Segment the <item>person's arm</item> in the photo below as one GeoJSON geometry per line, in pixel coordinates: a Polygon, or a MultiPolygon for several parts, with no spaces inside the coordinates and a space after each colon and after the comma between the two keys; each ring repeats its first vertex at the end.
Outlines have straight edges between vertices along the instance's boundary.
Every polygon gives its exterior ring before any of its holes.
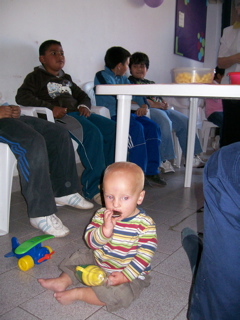
{"type": "MultiPolygon", "coordinates": [[[[148,111],[148,107],[147,100],[145,97],[141,96],[133,96],[132,99],[135,103],[139,105],[139,108],[137,109],[135,113],[139,116],[144,116],[146,115],[148,111]]],[[[131,83],[127,77],[125,77],[124,82],[126,84],[131,84],[131,83]]]]}
{"type": "Polygon", "coordinates": [[[89,117],[91,114],[91,101],[87,94],[73,82],[72,83],[72,88],[71,86],[73,96],[78,102],[78,108],[77,106],[80,115],[82,115],[86,117],[89,117]]]}
{"type": "Polygon", "coordinates": [[[49,102],[42,99],[38,98],[38,89],[41,85],[41,81],[34,73],[30,73],[25,78],[23,83],[18,90],[15,99],[18,104],[24,106],[31,107],[35,106],[36,107],[44,107],[52,110],[53,114],[54,119],[59,119],[63,117],[66,113],[66,108],[58,107],[60,106],[55,106],[49,102]]]}
{"type": "Polygon", "coordinates": [[[233,35],[235,34],[233,29],[230,25],[230,27],[228,27],[223,30],[223,34],[220,41],[220,45],[218,55],[217,63],[219,68],[225,69],[229,68],[235,64],[239,64],[240,62],[240,53],[237,52],[232,50],[233,35]]]}
{"type": "Polygon", "coordinates": [[[87,225],[86,231],[84,237],[87,244],[91,249],[95,250],[101,248],[108,242],[110,237],[111,237],[112,232],[111,231],[109,236],[108,232],[106,235],[104,232],[104,227],[103,229],[104,222],[104,218],[105,210],[100,210],[93,216],[92,220],[88,226],[87,225]]]}
{"type": "Polygon", "coordinates": [[[146,104],[142,104],[135,112],[139,117],[144,116],[147,114],[148,110],[148,105],[146,104]]]}
{"type": "MultiPolygon", "coordinates": [[[[41,73],[37,74],[33,72],[28,74],[20,88],[18,89],[17,94],[15,98],[17,103],[24,106],[32,106],[50,108],[53,112],[53,116],[58,119],[63,117],[67,112],[67,108],[59,106],[60,105],[55,105],[54,100],[52,103],[48,101],[49,97],[48,93],[41,93],[47,95],[45,101],[44,97],[39,98],[39,88],[43,87],[44,78],[41,78],[41,73]]],[[[80,89],[77,85],[73,83],[70,76],[67,76],[72,83],[72,88],[71,86],[73,98],[77,101],[79,105],[83,105],[87,107],[81,107],[78,109],[81,114],[81,111],[83,115],[89,116],[90,112],[89,110],[91,106],[90,100],[86,93],[80,89]]]]}
{"type": "Polygon", "coordinates": [[[41,80],[38,81],[37,77],[33,74],[35,73],[30,73],[25,78],[23,83],[17,91],[17,93],[15,99],[18,105],[27,106],[44,107],[53,110],[54,106],[54,105],[49,102],[42,99],[38,98],[38,88],[39,88],[41,84],[40,82],[41,80]]]}
{"type": "Polygon", "coordinates": [[[148,103],[149,104],[151,108],[161,109],[163,110],[167,110],[168,108],[168,103],[166,101],[162,100],[161,102],[159,101],[154,101],[150,99],[147,99],[148,103]]]}
{"type": "MultiPolygon", "coordinates": [[[[116,114],[117,104],[117,100],[116,96],[112,95],[96,95],[96,102],[97,106],[104,106],[109,109],[111,117],[115,115],[116,114]]],[[[114,77],[103,70],[98,72],[97,72],[94,78],[94,86],[100,85],[111,84],[116,84],[114,77]]]]}
{"type": "Polygon", "coordinates": [[[219,68],[226,69],[230,67],[235,64],[240,64],[240,53],[235,54],[230,56],[224,57],[218,57],[217,64],[219,68]]]}
{"type": "Polygon", "coordinates": [[[15,99],[18,104],[23,106],[30,107],[44,107],[52,110],[54,119],[59,119],[63,117],[66,113],[66,108],[58,107],[60,106],[55,106],[49,102],[42,99],[38,98],[38,92],[37,88],[41,87],[40,86],[40,81],[38,84],[38,81],[36,77],[33,73],[29,73],[25,78],[23,83],[18,90],[15,99]]]}

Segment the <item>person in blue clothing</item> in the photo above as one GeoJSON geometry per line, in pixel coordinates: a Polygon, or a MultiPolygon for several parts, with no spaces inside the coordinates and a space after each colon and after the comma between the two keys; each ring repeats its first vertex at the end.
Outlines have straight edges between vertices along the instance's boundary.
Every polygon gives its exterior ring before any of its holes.
{"type": "MultiPolygon", "coordinates": [[[[146,99],[140,96],[133,96],[133,101],[137,103],[139,107],[136,112],[131,114],[130,120],[129,137],[128,149],[129,153],[129,161],[134,163],[140,166],[145,174],[145,177],[149,184],[154,183],[162,185],[166,185],[165,180],[161,178],[159,168],[161,162],[160,159],[160,151],[159,153],[161,134],[160,127],[153,121],[146,116],[148,109],[148,105],[146,99]]],[[[94,81],[94,85],[105,84],[131,84],[125,74],[128,69],[129,62],[131,54],[125,49],[121,47],[116,46],[108,49],[105,56],[105,69],[96,73],[94,81]]],[[[96,101],[97,105],[103,105],[109,109],[111,117],[116,120],[117,108],[117,100],[115,96],[100,95],[96,95],[96,101]]]]}
{"type": "MultiPolygon", "coordinates": [[[[172,135],[172,131],[175,131],[179,141],[182,150],[185,157],[187,152],[188,124],[188,118],[180,112],[171,109],[166,101],[159,96],[146,97],[150,107],[150,118],[159,125],[161,129],[162,141],[160,148],[160,154],[162,162],[161,164],[161,168],[164,173],[175,172],[169,160],[175,159],[174,145],[172,135]]],[[[153,84],[156,82],[146,79],[145,77],[149,68],[150,61],[148,56],[144,53],[140,52],[135,52],[131,57],[129,66],[131,75],[129,78],[130,82],[134,84],[153,84]]],[[[204,166],[204,163],[198,155],[202,152],[202,149],[198,138],[196,135],[195,142],[195,146],[193,163],[193,167],[200,168],[204,166]]]]}
{"type": "Polygon", "coordinates": [[[197,234],[186,227],[182,232],[182,244],[188,255],[194,273],[193,286],[191,293],[188,315],[189,320],[240,320],[240,305],[239,301],[240,293],[240,274],[239,270],[240,262],[240,142],[237,142],[223,147],[214,153],[209,159],[204,170],[204,195],[205,199],[204,208],[204,222],[203,245],[197,234]],[[229,168],[229,159],[231,159],[231,165],[229,168]]]}

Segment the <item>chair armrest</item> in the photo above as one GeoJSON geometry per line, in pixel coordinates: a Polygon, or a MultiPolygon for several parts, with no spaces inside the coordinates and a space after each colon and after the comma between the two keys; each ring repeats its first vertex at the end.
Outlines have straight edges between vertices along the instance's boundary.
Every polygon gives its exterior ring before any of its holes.
{"type": "Polygon", "coordinates": [[[51,111],[50,109],[43,107],[35,107],[37,113],[41,114],[45,114],[47,118],[47,120],[51,122],[55,122],[53,115],[52,109],[51,111]]]}
{"type": "Polygon", "coordinates": [[[111,119],[109,109],[103,106],[91,106],[91,109],[92,113],[95,113],[105,117],[111,119]]]}
{"type": "Polygon", "coordinates": [[[47,120],[51,122],[55,122],[53,115],[52,110],[49,109],[44,107],[26,107],[20,106],[21,110],[21,114],[24,115],[32,116],[34,117],[38,117],[38,114],[45,114],[47,118],[47,120]]]}
{"type": "Polygon", "coordinates": [[[21,111],[21,115],[34,116],[36,117],[38,115],[35,115],[35,107],[26,107],[20,106],[21,111]]]}

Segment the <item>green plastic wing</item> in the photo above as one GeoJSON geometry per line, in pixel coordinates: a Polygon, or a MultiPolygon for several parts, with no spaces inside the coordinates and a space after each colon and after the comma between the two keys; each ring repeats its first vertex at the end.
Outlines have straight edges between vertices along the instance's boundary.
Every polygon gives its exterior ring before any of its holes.
{"type": "Polygon", "coordinates": [[[44,241],[55,237],[52,235],[40,235],[42,236],[37,236],[25,241],[15,249],[15,254],[23,254],[30,250],[31,249],[38,244],[44,241]]]}

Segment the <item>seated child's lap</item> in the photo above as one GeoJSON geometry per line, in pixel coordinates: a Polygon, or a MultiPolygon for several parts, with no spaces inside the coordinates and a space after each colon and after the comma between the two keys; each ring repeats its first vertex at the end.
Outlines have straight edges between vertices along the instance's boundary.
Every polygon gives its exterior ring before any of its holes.
{"type": "Polygon", "coordinates": [[[107,309],[110,313],[116,311],[121,308],[126,308],[130,306],[133,301],[137,299],[140,295],[143,289],[150,285],[151,277],[150,275],[146,275],[144,280],[136,279],[130,282],[124,283],[120,285],[114,286],[107,286],[105,285],[93,287],[92,288],[99,300],[106,304],[107,309]]]}
{"type": "Polygon", "coordinates": [[[94,257],[93,252],[91,249],[85,248],[86,249],[81,249],[77,251],[62,261],[59,266],[60,270],[68,274],[72,281],[73,285],[77,285],[79,282],[78,278],[76,276],[76,266],[85,265],[91,264],[96,265],[94,257]]]}
{"type": "MultiPolygon", "coordinates": [[[[93,287],[92,288],[99,300],[106,304],[106,306],[109,312],[115,311],[121,308],[125,308],[129,307],[132,302],[139,297],[143,289],[150,285],[151,275],[146,275],[144,280],[136,279],[130,282],[115,286],[110,286],[104,285],[93,287]]],[[[70,256],[64,259],[59,266],[60,270],[68,274],[72,281],[73,285],[79,284],[79,280],[76,276],[76,271],[75,273],[76,266],[81,265],[91,264],[96,265],[92,249],[85,249],[81,249],[77,251],[70,256]]]]}

